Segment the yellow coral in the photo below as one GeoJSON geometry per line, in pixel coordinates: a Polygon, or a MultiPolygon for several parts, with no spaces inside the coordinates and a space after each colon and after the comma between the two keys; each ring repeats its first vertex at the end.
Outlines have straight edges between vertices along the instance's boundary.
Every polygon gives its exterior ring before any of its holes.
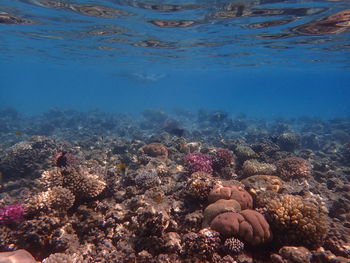
{"type": "Polygon", "coordinates": [[[284,244],[293,245],[302,245],[310,247],[320,246],[327,231],[327,224],[325,215],[321,208],[313,203],[304,200],[299,196],[285,194],[276,196],[275,198],[266,203],[266,208],[275,237],[284,244]]]}

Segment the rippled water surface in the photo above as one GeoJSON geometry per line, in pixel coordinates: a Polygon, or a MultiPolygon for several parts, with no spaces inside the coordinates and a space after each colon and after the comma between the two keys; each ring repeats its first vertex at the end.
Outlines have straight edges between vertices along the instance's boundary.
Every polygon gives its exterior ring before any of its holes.
{"type": "Polygon", "coordinates": [[[170,109],[179,107],[196,110],[201,108],[226,110],[237,113],[242,112],[255,115],[294,115],[341,116],[350,114],[348,99],[350,95],[350,1],[277,1],[273,0],[251,1],[158,1],[106,0],[102,1],[74,0],[0,0],[0,106],[12,107],[28,113],[42,112],[53,107],[83,110],[94,108],[116,111],[139,111],[145,108],[170,109]]]}
{"type": "Polygon", "coordinates": [[[43,59],[66,60],[102,60],[128,65],[144,61],[152,63],[156,62],[175,65],[203,67],[259,66],[267,64],[292,65],[296,66],[302,63],[332,63],[332,67],[349,67],[350,47],[350,1],[276,1],[272,0],[254,1],[130,1],[115,0],[106,1],[2,0],[0,5],[1,59],[10,59],[18,54],[38,56],[43,59]]]}

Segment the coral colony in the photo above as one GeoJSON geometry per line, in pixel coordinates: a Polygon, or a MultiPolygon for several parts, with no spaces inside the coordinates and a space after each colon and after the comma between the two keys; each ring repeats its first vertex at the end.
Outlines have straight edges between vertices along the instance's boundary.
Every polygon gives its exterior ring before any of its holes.
{"type": "Polygon", "coordinates": [[[24,209],[21,204],[17,204],[15,205],[9,205],[2,208],[0,208],[0,223],[7,223],[20,222],[23,218],[24,213],[24,209]]]}

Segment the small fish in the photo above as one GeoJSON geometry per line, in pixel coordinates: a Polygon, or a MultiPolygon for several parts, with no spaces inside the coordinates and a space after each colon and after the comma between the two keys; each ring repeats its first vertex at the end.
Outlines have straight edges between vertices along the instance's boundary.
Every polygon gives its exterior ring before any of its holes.
{"type": "Polygon", "coordinates": [[[15,134],[17,136],[23,136],[24,134],[24,133],[20,131],[16,131],[15,134]]]}
{"type": "Polygon", "coordinates": [[[116,168],[117,172],[124,172],[126,169],[127,165],[124,163],[120,163],[116,165],[116,168]]]}

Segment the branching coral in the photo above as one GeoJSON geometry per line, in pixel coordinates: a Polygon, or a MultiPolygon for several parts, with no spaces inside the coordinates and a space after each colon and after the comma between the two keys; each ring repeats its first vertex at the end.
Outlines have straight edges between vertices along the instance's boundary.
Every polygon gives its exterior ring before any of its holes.
{"type": "Polygon", "coordinates": [[[243,164],[242,171],[245,176],[250,176],[260,174],[267,175],[271,175],[275,173],[276,171],[277,170],[275,165],[267,163],[262,163],[254,159],[250,160],[246,160],[243,164]]]}
{"type": "Polygon", "coordinates": [[[277,161],[275,164],[277,168],[277,172],[280,177],[285,180],[288,180],[299,177],[306,177],[310,176],[312,172],[312,168],[310,162],[302,158],[298,157],[288,157],[277,161]]]}
{"type": "Polygon", "coordinates": [[[273,199],[266,203],[267,215],[271,225],[274,234],[281,243],[285,245],[302,245],[310,247],[316,247],[322,244],[325,235],[327,231],[327,224],[325,215],[321,208],[313,203],[304,200],[299,196],[289,195],[288,194],[275,196],[273,199]]]}
{"type": "Polygon", "coordinates": [[[88,198],[92,198],[97,196],[102,193],[106,186],[106,184],[97,174],[93,174],[89,168],[85,166],[76,166],[74,167],[70,166],[60,168],[56,167],[49,170],[43,172],[41,180],[45,185],[51,188],[57,186],[65,188],[71,191],[74,195],[77,200],[88,198]]]}
{"type": "Polygon", "coordinates": [[[73,205],[75,201],[75,197],[73,193],[68,189],[61,186],[55,186],[48,190],[49,191],[39,193],[37,196],[35,196],[31,202],[34,205],[38,208],[60,210],[65,210],[69,209],[73,205]]]}
{"type": "Polygon", "coordinates": [[[196,152],[198,153],[191,153],[187,154],[184,158],[184,163],[191,173],[198,172],[205,172],[210,174],[213,172],[212,163],[211,157],[207,155],[202,153],[196,152]]]}

